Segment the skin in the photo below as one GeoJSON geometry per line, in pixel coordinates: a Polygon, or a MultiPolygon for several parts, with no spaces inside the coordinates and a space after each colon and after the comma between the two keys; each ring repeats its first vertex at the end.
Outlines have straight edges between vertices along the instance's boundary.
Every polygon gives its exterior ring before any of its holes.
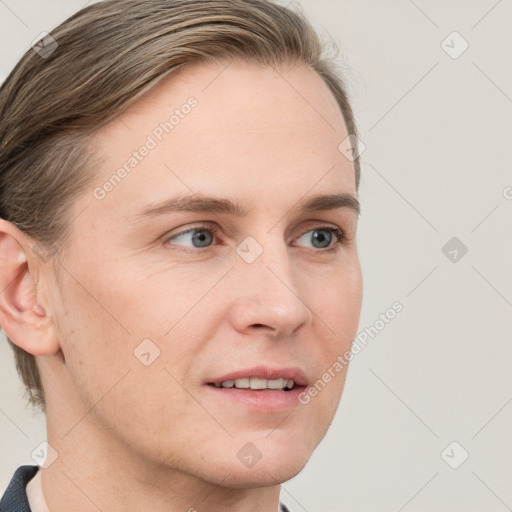
{"type": "Polygon", "coordinates": [[[172,112],[193,95],[199,103],[103,200],[97,200],[90,188],[73,204],[71,237],[57,274],[50,263],[35,257],[27,237],[4,219],[0,224],[0,254],[2,266],[1,323],[9,338],[36,357],[46,393],[48,441],[59,457],[42,474],[43,491],[50,510],[98,511],[109,510],[276,512],[281,484],[300,472],[327,431],[337,409],[346,379],[346,367],[310,402],[285,411],[262,413],[213,398],[203,384],[207,379],[256,364],[302,367],[312,385],[346,351],[357,333],[362,298],[362,278],[356,243],[357,213],[347,208],[303,214],[296,208],[313,194],[343,192],[357,197],[353,165],[337,148],[348,134],[341,112],[327,86],[311,68],[298,64],[273,67],[245,64],[201,63],[168,76],[115,120],[98,130],[90,146],[102,157],[95,186],[101,186],[172,112]],[[242,201],[251,212],[244,218],[226,214],[177,212],[136,220],[138,211],[163,199],[191,192],[242,201]],[[160,349],[160,355],[147,367],[134,356],[134,350],[147,337],[160,349]],[[264,249],[255,262],[247,263],[234,250],[249,235],[264,249]],[[195,246],[191,233],[169,241],[168,237],[202,224],[219,228],[211,238],[200,229],[207,247],[195,246]],[[334,234],[322,245],[316,246],[311,236],[325,225],[342,228],[347,240],[341,245],[334,234]],[[249,441],[263,454],[261,460],[250,468],[241,463],[236,453],[249,441]]]}

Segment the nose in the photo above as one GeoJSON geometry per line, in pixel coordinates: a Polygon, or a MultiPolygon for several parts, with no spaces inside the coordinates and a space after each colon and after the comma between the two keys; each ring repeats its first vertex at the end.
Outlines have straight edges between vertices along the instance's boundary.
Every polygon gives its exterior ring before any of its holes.
{"type": "MultiPolygon", "coordinates": [[[[234,301],[230,310],[230,319],[235,328],[243,334],[258,334],[262,332],[268,337],[277,339],[288,337],[312,321],[313,313],[307,303],[307,298],[302,296],[301,283],[302,279],[297,269],[293,269],[285,242],[274,239],[265,244],[261,253],[251,262],[251,258],[240,257],[236,262],[231,277],[231,285],[235,287],[234,301]]],[[[254,246],[248,250],[262,250],[254,246]]]]}

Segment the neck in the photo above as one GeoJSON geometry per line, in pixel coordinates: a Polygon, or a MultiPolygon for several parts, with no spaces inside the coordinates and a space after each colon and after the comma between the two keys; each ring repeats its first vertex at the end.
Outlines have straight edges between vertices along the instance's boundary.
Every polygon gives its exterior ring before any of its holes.
{"type": "MultiPolygon", "coordinates": [[[[157,463],[150,461],[135,450],[98,429],[89,418],[85,417],[73,429],[57,430],[51,423],[47,422],[48,442],[59,456],[47,468],[41,470],[41,480],[44,498],[50,512],[69,509],[75,512],[98,512],[98,509],[113,512],[129,510],[146,510],[152,512],[200,512],[204,511],[241,512],[278,512],[280,488],[279,483],[262,487],[243,488],[241,483],[233,480],[234,473],[228,472],[220,478],[214,471],[211,475],[197,475],[179,468],[179,460],[157,463]]],[[[46,461],[51,462],[51,454],[46,461]]]]}

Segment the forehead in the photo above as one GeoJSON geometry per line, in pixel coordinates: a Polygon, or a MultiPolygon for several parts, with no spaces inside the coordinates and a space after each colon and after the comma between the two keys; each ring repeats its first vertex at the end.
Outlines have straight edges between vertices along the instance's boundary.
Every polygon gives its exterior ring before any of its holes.
{"type": "MultiPolygon", "coordinates": [[[[258,117],[249,114],[262,114],[284,126],[291,121],[280,116],[292,109],[295,117],[301,113],[317,127],[324,125],[332,130],[338,129],[343,122],[336,100],[323,80],[311,67],[301,63],[284,63],[277,67],[247,62],[220,62],[199,62],[183,66],[165,77],[129,107],[121,116],[125,122],[140,122],[142,116],[149,121],[161,121],[168,109],[172,110],[177,107],[190,96],[195,96],[200,102],[202,117],[215,116],[219,126],[230,125],[240,120],[240,114],[249,115],[244,121],[250,126],[258,127],[258,117]]],[[[113,124],[109,127],[115,131],[117,125],[113,124]]]]}
{"type": "Polygon", "coordinates": [[[244,63],[201,63],[184,67],[166,77],[119,116],[96,133],[93,142],[103,159],[97,184],[102,185],[117,173],[123,177],[114,179],[100,208],[112,207],[127,211],[170,195],[196,192],[238,198],[242,190],[246,196],[277,198],[292,192],[301,196],[318,183],[315,193],[333,189],[355,193],[354,165],[339,152],[338,145],[347,135],[345,123],[334,97],[319,75],[306,65],[288,65],[277,68],[244,63]]]}

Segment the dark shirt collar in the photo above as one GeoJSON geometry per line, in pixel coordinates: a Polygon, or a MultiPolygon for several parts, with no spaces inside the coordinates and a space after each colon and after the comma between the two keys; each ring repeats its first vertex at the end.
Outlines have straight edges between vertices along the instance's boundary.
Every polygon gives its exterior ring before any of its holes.
{"type": "Polygon", "coordinates": [[[40,467],[36,465],[23,465],[16,470],[0,502],[0,512],[31,512],[26,491],[26,484],[34,477],[40,467]]]}

